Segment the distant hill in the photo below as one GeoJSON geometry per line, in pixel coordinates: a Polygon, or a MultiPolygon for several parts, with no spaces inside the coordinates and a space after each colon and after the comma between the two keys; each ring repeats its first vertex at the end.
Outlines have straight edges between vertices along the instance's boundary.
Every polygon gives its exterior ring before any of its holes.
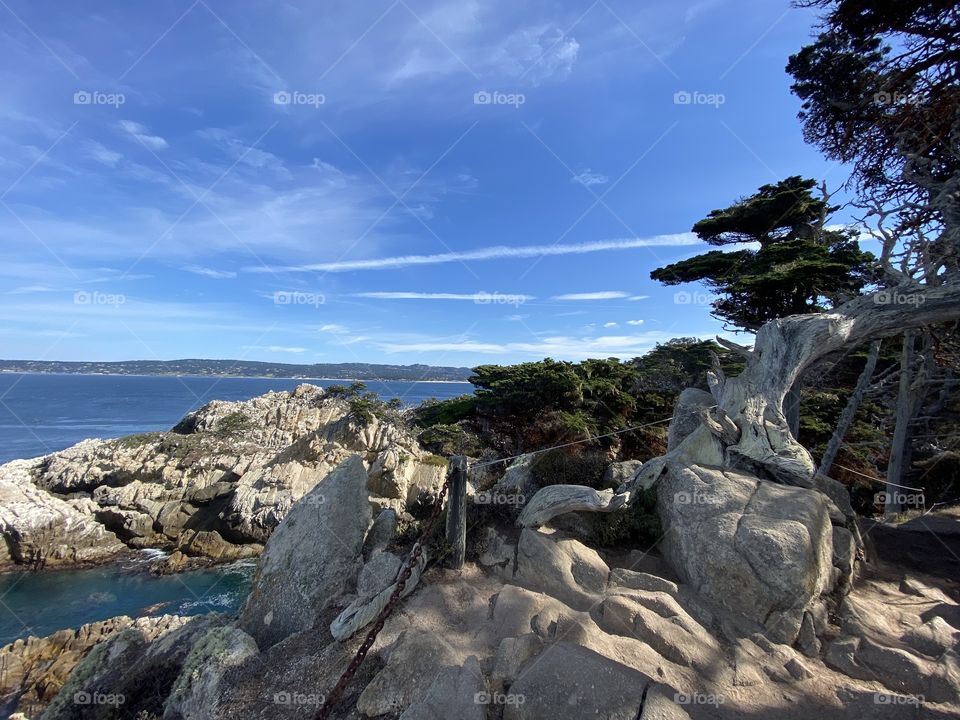
{"type": "Polygon", "coordinates": [[[239,376],[277,378],[324,378],[350,380],[444,381],[465,381],[472,373],[471,368],[432,366],[420,364],[406,365],[389,365],[358,363],[312,364],[293,364],[232,360],[185,359],[181,360],[159,361],[144,360],[111,362],[36,361],[0,360],[0,372],[133,375],[239,376]]]}

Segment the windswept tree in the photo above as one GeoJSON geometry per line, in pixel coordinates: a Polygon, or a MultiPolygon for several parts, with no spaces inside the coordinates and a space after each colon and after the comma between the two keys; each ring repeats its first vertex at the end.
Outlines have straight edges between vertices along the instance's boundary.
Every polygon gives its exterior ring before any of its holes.
{"type": "MultiPolygon", "coordinates": [[[[905,235],[940,225],[942,231],[925,250],[928,262],[957,271],[957,225],[960,220],[960,158],[956,149],[960,146],[960,7],[952,0],[797,0],[800,6],[824,9],[822,32],[815,41],[790,58],[786,71],[794,77],[793,92],[803,100],[801,115],[806,139],[831,158],[853,165],[860,197],[877,211],[889,215],[899,243],[910,242],[905,235]]],[[[927,274],[937,274],[939,269],[927,268],[927,274]]]]}
{"type": "MultiPolygon", "coordinates": [[[[787,69],[794,79],[793,90],[803,101],[801,114],[806,139],[821,148],[828,157],[852,164],[864,222],[881,245],[881,266],[886,286],[913,289],[913,295],[896,291],[885,298],[921,298],[916,289],[955,283],[960,275],[960,17],[960,6],[949,0],[914,0],[891,3],[877,0],[799,0],[801,6],[824,9],[822,31],[815,41],[790,58],[787,69]]],[[[952,382],[951,374],[937,371],[932,349],[940,343],[940,327],[904,335],[895,428],[887,471],[888,491],[900,484],[909,465],[910,427],[921,412],[927,394],[937,403],[942,381],[952,382]]],[[[898,510],[892,503],[887,512],[898,510]]]]}
{"type": "Polygon", "coordinates": [[[757,193],[723,209],[714,210],[692,227],[701,240],[713,246],[753,245],[740,249],[712,251],[656,269],[650,277],[669,286],[701,281],[720,296],[713,304],[713,315],[738,328],[755,331],[769,320],[790,315],[818,312],[857,295],[869,281],[873,255],[861,250],[849,232],[827,227],[829,218],[834,210],[824,192],[822,197],[813,196],[816,181],[793,176],[774,184],[761,186],[757,193]]]}
{"type": "MultiPolygon", "coordinates": [[[[723,209],[714,210],[693,226],[693,231],[703,240],[712,246],[753,245],[739,250],[712,251],[654,270],[650,278],[669,285],[701,281],[719,295],[712,305],[715,316],[739,328],[755,332],[766,322],[781,317],[819,312],[856,296],[870,280],[873,256],[861,250],[850,232],[829,228],[829,217],[837,208],[830,206],[826,187],[821,189],[821,197],[814,196],[815,180],[792,176],[775,184],[761,186],[757,193],[723,209]]],[[[799,379],[787,399],[787,415],[791,431],[796,435],[799,428],[799,379]]]]}

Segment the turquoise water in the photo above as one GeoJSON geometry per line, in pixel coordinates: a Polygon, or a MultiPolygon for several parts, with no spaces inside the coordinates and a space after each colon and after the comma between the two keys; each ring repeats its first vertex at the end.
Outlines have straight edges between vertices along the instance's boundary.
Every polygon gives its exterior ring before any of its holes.
{"type": "Polygon", "coordinates": [[[41,637],[65,628],[76,628],[83,624],[122,615],[133,617],[168,614],[192,615],[213,612],[228,612],[238,609],[246,597],[256,561],[244,561],[226,566],[165,576],[152,576],[147,570],[148,562],[156,557],[156,551],[146,551],[137,559],[92,569],[76,570],[48,570],[38,573],[26,571],[0,574],[0,646],[29,635],[41,637]]]}
{"type": "MultiPolygon", "coordinates": [[[[19,458],[29,458],[60,450],[89,437],[107,438],[148,431],[168,430],[189,412],[214,399],[243,400],[272,391],[289,390],[306,381],[293,379],[0,374],[0,463],[19,458]]],[[[229,566],[168,576],[152,576],[146,571],[152,556],[150,550],[132,560],[98,568],[81,570],[46,570],[37,574],[28,571],[0,574],[0,646],[27,635],[44,636],[59,630],[120,615],[135,617],[168,613],[189,615],[238,609],[246,596],[256,562],[248,561],[229,566]]],[[[409,406],[430,398],[445,398],[472,392],[472,386],[466,383],[394,382],[367,382],[368,387],[386,399],[397,397],[409,406]]],[[[324,387],[345,381],[309,381],[324,387]]]]}

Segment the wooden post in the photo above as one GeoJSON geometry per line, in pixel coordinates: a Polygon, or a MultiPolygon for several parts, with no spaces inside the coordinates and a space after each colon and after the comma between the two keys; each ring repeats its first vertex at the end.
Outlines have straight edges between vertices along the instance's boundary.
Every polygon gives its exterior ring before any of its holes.
{"type": "Polygon", "coordinates": [[[461,569],[465,561],[466,539],[466,496],[467,460],[465,456],[458,455],[450,457],[449,466],[450,481],[447,497],[446,538],[451,549],[448,566],[454,569],[461,569]]]}

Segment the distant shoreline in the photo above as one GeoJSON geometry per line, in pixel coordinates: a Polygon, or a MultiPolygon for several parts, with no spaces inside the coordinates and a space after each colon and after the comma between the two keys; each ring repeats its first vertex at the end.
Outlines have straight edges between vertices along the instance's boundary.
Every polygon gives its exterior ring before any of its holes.
{"type": "Polygon", "coordinates": [[[0,375],[35,375],[58,376],[109,377],[122,377],[143,378],[154,377],[212,379],[248,379],[310,381],[382,383],[420,383],[443,384],[470,384],[468,380],[439,380],[421,379],[415,380],[400,378],[383,379],[379,378],[313,377],[295,376],[245,375],[194,374],[154,373],[147,374],[139,373],[101,373],[50,371],[29,371],[0,369],[0,375]]]}

